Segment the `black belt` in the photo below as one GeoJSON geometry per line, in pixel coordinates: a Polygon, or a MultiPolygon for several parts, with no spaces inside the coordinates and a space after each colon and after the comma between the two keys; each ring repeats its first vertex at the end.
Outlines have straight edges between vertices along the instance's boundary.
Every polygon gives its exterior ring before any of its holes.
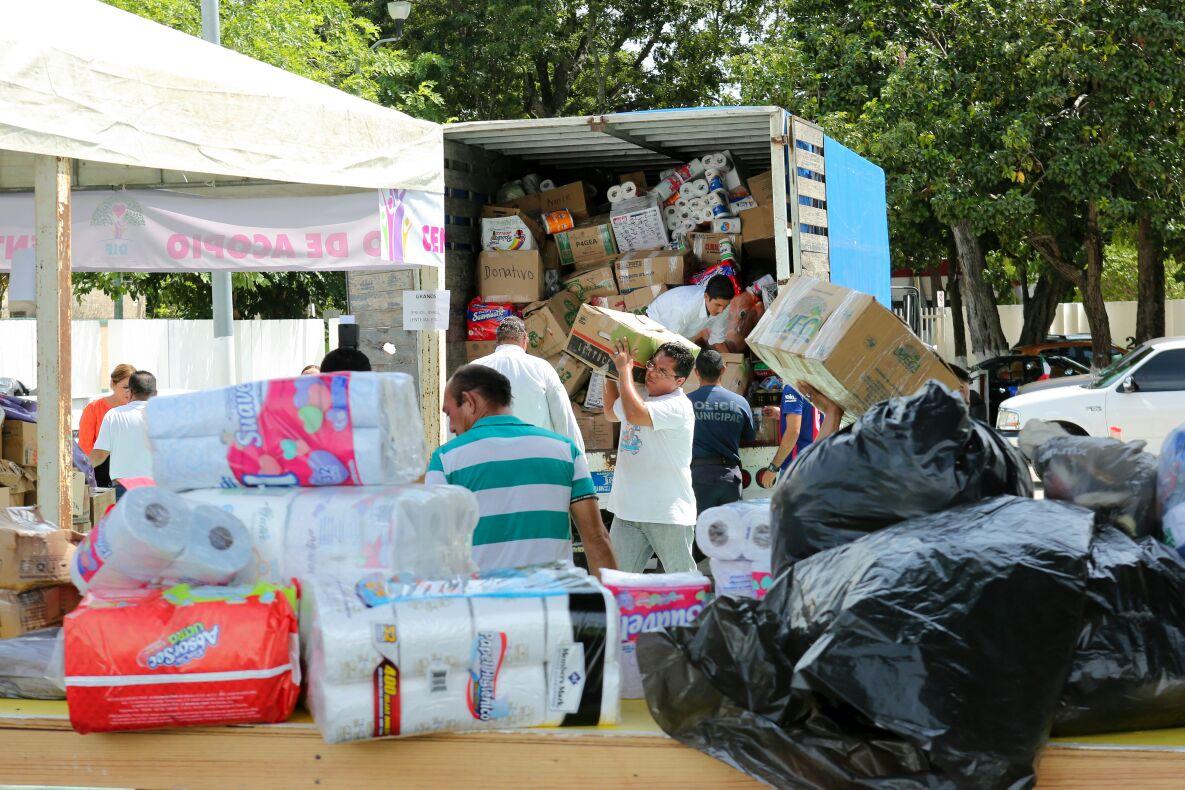
{"type": "Polygon", "coordinates": [[[691,467],[716,466],[731,468],[740,466],[737,461],[719,456],[715,457],[703,457],[693,458],[691,462],[691,467]]]}

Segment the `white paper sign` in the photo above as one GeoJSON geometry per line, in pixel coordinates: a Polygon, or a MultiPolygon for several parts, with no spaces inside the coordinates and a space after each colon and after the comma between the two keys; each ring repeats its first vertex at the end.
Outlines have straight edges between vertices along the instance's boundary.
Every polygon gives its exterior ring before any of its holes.
{"type": "Polygon", "coordinates": [[[944,309],[946,305],[946,292],[941,290],[936,292],[936,304],[938,309],[944,309]]]}
{"type": "Polygon", "coordinates": [[[440,291],[404,291],[403,296],[403,330],[447,330],[449,323],[450,290],[440,291]]]}

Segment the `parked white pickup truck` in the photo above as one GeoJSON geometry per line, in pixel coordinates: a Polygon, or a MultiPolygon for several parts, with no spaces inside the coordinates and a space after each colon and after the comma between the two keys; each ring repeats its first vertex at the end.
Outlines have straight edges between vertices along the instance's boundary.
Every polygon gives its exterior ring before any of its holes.
{"type": "Polygon", "coordinates": [[[1005,435],[1014,437],[1029,420],[1038,419],[1059,423],[1073,434],[1146,441],[1148,452],[1157,453],[1169,432],[1185,421],[1185,336],[1152,340],[1133,349],[1099,374],[1080,384],[1025,393],[1004,401],[999,410],[996,427],[1005,435]]]}

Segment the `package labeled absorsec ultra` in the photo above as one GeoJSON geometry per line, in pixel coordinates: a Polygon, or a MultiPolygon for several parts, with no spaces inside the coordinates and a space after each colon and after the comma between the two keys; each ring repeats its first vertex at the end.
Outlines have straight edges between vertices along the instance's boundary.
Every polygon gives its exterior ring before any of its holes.
{"type": "Polygon", "coordinates": [[[373,578],[352,586],[339,580],[318,580],[307,588],[303,619],[310,624],[304,646],[309,679],[308,703],[324,739],[331,743],[438,732],[549,726],[584,726],[615,723],[619,718],[618,613],[612,595],[596,581],[574,568],[555,566],[409,583],[373,578]]]}
{"type": "Polygon", "coordinates": [[[412,482],[422,473],[426,460],[416,386],[407,374],[354,372],[261,381],[182,395],[157,397],[147,402],[146,417],[157,485],[175,490],[261,486],[311,486],[386,485],[412,482]]]}

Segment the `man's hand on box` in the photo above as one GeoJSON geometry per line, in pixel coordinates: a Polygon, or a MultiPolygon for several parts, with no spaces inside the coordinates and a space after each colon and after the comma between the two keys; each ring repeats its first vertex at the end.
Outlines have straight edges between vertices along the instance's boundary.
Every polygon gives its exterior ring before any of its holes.
{"type": "Polygon", "coordinates": [[[612,359],[620,379],[624,380],[632,378],[632,371],[635,363],[633,352],[628,340],[624,338],[617,341],[615,345],[615,350],[612,359]]]}

